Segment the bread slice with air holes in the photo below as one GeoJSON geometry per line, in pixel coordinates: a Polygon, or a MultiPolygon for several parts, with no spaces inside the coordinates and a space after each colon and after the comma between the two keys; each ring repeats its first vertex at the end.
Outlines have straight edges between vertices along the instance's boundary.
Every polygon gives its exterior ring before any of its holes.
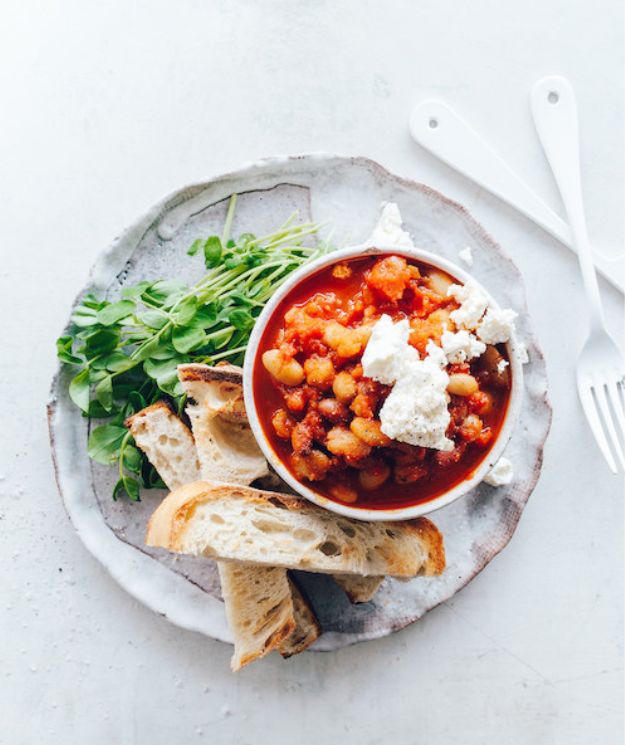
{"type": "Polygon", "coordinates": [[[226,562],[218,562],[220,580],[229,626],[233,634],[235,646],[231,662],[232,671],[237,671],[244,666],[274,650],[290,649],[289,641],[297,627],[291,588],[286,572],[272,567],[226,562]]]}
{"type": "Polygon", "coordinates": [[[192,433],[166,402],[158,402],[129,417],[125,423],[139,448],[143,451],[166,485],[171,490],[187,483],[199,480],[201,476],[199,462],[192,433]]]}
{"type": "MultiPolygon", "coordinates": [[[[235,641],[235,651],[232,661],[233,668],[238,669],[245,664],[277,648],[285,657],[302,651],[318,637],[319,628],[314,614],[298,590],[289,580],[284,569],[262,567],[262,572],[251,566],[240,567],[235,574],[228,568],[218,564],[225,606],[235,641]],[[279,597],[280,613],[273,613],[271,618],[265,614],[264,604],[257,602],[255,595],[260,577],[262,596],[279,597]],[[249,621],[255,633],[253,639],[243,625],[249,621]],[[250,600],[247,606],[241,600],[246,597],[250,600]]],[[[146,455],[170,490],[187,483],[201,479],[194,438],[190,430],[165,402],[159,402],[128,418],[126,422],[138,446],[146,455]]]]}
{"type": "Polygon", "coordinates": [[[269,468],[250,429],[245,412],[241,383],[241,369],[230,365],[211,367],[202,364],[190,363],[178,366],[178,377],[188,398],[186,410],[191,422],[199,459],[206,479],[230,483],[249,483],[268,474],[269,468]]]}
{"type": "Polygon", "coordinates": [[[440,574],[445,566],[443,539],[435,525],[425,518],[402,522],[363,522],[340,517],[290,495],[262,491],[248,487],[197,482],[183,486],[170,494],[160,505],[150,519],[146,539],[147,545],[163,547],[178,553],[207,556],[222,561],[236,561],[323,573],[405,577],[440,574]]]}

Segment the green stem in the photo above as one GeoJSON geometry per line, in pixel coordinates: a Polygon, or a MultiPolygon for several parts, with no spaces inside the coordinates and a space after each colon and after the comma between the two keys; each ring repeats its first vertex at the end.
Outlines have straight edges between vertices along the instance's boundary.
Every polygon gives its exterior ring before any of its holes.
{"type": "Polygon", "coordinates": [[[227,335],[229,333],[234,333],[235,327],[231,325],[223,327],[217,331],[206,335],[206,341],[208,341],[223,335],[227,335]]]}
{"type": "Polygon", "coordinates": [[[159,337],[167,330],[173,327],[173,321],[168,321],[165,325],[146,340],[130,355],[130,359],[135,359],[136,361],[134,367],[142,361],[140,360],[136,360],[136,356],[146,345],[150,343],[155,339],[159,337]]]}
{"type": "Polygon", "coordinates": [[[267,240],[272,239],[276,236],[281,234],[287,232],[290,225],[297,216],[299,212],[294,211],[280,227],[273,233],[257,238],[248,245],[256,246],[267,240]]]}
{"type": "Polygon", "coordinates": [[[151,301],[147,299],[143,296],[141,296],[140,301],[145,305],[150,308],[155,309],[160,311],[164,310],[159,305],[154,303],[154,301],[151,301]]]}
{"type": "Polygon", "coordinates": [[[231,195],[227,213],[222,234],[221,242],[223,247],[225,247],[230,237],[231,228],[233,220],[237,199],[237,193],[231,195]]]}
{"type": "Polygon", "coordinates": [[[212,362],[214,362],[220,359],[238,354],[245,351],[248,345],[244,345],[239,347],[221,352],[215,355],[211,355],[207,358],[212,362]]]}
{"type": "Polygon", "coordinates": [[[124,478],[123,462],[124,451],[127,444],[131,436],[130,430],[128,430],[124,436],[120,444],[118,466],[119,476],[120,480],[124,478]]]}

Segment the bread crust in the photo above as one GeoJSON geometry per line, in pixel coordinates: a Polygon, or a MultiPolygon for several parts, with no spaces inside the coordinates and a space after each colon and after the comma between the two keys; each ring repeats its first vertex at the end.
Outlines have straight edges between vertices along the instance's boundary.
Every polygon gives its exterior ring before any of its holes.
{"type": "Polygon", "coordinates": [[[286,659],[304,651],[314,643],[321,633],[321,628],[308,597],[293,576],[288,576],[294,609],[295,626],[291,633],[279,646],[279,651],[282,657],[286,659]]]}
{"type": "MultiPolygon", "coordinates": [[[[132,415],[126,418],[123,425],[132,431],[132,428],[138,424],[140,420],[150,414],[161,410],[174,417],[179,418],[176,413],[168,402],[161,400],[144,408],[132,415]]],[[[193,436],[189,428],[184,425],[188,432],[193,441],[193,436]]]]}
{"type": "Polygon", "coordinates": [[[424,517],[412,521],[414,530],[420,535],[424,544],[428,546],[428,559],[424,567],[423,575],[427,576],[438,575],[444,571],[446,565],[446,561],[443,536],[434,523],[424,517]]]}
{"type": "Polygon", "coordinates": [[[284,643],[291,635],[295,630],[296,624],[292,618],[282,626],[282,627],[271,634],[265,643],[264,649],[260,652],[258,651],[242,655],[237,665],[232,665],[231,669],[235,672],[258,659],[263,657],[271,651],[279,651],[284,643]]]}
{"type": "Polygon", "coordinates": [[[241,368],[237,366],[228,364],[218,364],[214,367],[199,363],[186,363],[178,366],[178,375],[181,382],[211,382],[216,381],[242,385],[243,372],[241,368]]]}

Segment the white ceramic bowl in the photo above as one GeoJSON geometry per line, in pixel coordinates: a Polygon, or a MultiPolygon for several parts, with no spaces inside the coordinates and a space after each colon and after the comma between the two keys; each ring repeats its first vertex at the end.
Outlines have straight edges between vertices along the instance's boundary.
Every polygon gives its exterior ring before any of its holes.
{"type": "Polygon", "coordinates": [[[272,468],[298,493],[315,504],[347,517],[371,521],[401,520],[415,518],[441,508],[460,498],[481,482],[486,474],[501,456],[510,438],[521,408],[523,385],[523,368],[518,349],[518,342],[513,338],[506,344],[510,362],[512,385],[506,415],[495,442],[484,459],[471,476],[447,491],[424,503],[392,509],[368,509],[336,502],[316,492],[293,476],[273,449],[266,437],[259,419],[254,394],[253,377],[259,344],[268,321],[284,297],[304,279],[321,269],[347,258],[392,253],[414,260],[422,261],[449,274],[464,283],[471,278],[483,290],[494,307],[499,307],[493,297],[465,270],[453,263],[425,250],[387,245],[373,248],[362,245],[338,250],[321,257],[293,273],[271,298],[258,318],[249,341],[244,366],[244,393],[246,410],[251,427],[260,447],[272,468]]]}

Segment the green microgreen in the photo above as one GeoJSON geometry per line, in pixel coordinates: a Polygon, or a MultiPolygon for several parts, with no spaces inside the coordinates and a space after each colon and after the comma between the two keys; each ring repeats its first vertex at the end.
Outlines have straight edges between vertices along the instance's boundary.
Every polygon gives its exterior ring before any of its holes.
{"type": "Polygon", "coordinates": [[[214,363],[220,361],[242,364],[251,331],[260,312],[271,296],[296,268],[330,250],[326,242],[310,245],[320,227],[312,223],[297,223],[297,213],[293,214],[273,233],[259,237],[247,231],[235,239],[231,234],[237,197],[233,195],[230,200],[222,235],[195,238],[186,252],[190,257],[201,256],[205,269],[204,277],[191,286],[177,280],[142,281],[121,290],[121,299],[106,300],[87,293],[72,313],[70,328],[56,341],[58,357],[72,372],[68,395],[88,419],[109,420],[92,429],[88,444],[88,456],[104,465],[117,465],[119,476],[113,491],[114,500],[123,495],[134,501],[140,500],[140,488],[163,487],[163,483],[145,457],[136,447],[131,434],[124,425],[126,418],[158,400],[167,399],[180,414],[185,400],[177,375],[177,365],[187,362],[214,363]]]}

